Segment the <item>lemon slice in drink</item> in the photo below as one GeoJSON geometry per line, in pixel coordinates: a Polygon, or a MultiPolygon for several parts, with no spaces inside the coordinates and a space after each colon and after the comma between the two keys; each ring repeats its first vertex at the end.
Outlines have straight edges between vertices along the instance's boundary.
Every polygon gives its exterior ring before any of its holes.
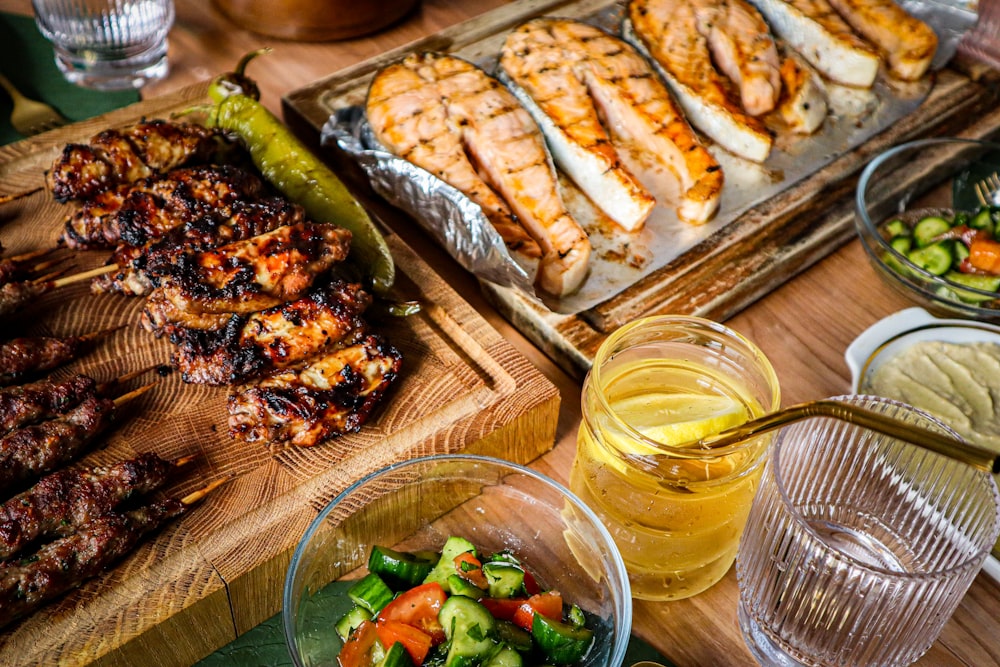
{"type": "MultiPolygon", "coordinates": [[[[680,446],[745,422],[749,419],[748,411],[742,403],[728,396],[708,394],[682,393],[650,393],[614,402],[614,408],[619,417],[649,439],[668,446],[680,446]]],[[[657,449],[639,441],[630,441],[621,449],[634,454],[656,454],[657,449]]]]}

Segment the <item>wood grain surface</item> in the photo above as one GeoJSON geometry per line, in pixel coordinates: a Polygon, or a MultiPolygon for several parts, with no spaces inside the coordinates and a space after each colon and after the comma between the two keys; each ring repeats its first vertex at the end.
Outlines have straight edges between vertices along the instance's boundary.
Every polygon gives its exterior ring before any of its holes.
{"type": "MultiPolygon", "coordinates": [[[[553,446],[559,402],[557,389],[450,288],[396,235],[388,239],[399,269],[397,296],[422,302],[420,315],[374,324],[403,354],[404,365],[399,379],[363,430],[312,448],[291,448],[276,452],[237,443],[227,435],[226,388],[186,385],[176,372],[162,377],[149,373],[156,385],[123,412],[122,418],[86,462],[103,464],[149,450],[169,459],[192,454],[197,458],[167,491],[183,495],[219,478],[229,480],[191,513],[166,528],[116,568],[0,634],[0,664],[187,665],[280,610],[281,588],[290,553],[307,526],[327,502],[357,478],[390,463],[420,455],[459,451],[487,453],[526,463],[553,446]]],[[[0,323],[4,335],[72,335],[123,326],[74,363],[54,373],[84,372],[103,382],[127,372],[168,363],[171,346],[137,327],[143,299],[90,293],[86,282],[54,290],[0,323]]],[[[43,171],[66,141],[86,140],[99,129],[146,117],[163,117],[204,98],[204,85],[139,105],[0,150],[0,193],[11,193],[40,186],[43,171]]],[[[10,254],[54,246],[70,206],[58,205],[44,189],[0,208],[0,241],[10,254]]],[[[59,250],[76,272],[106,262],[108,251],[72,252],[59,250]]]]}

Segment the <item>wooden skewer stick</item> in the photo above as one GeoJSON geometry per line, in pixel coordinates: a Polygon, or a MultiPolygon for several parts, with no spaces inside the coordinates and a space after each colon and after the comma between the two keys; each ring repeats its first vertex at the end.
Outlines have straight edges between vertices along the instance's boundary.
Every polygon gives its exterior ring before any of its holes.
{"type": "Polygon", "coordinates": [[[127,326],[123,324],[100,330],[79,336],[78,339],[81,342],[88,342],[100,339],[108,336],[126,327],[127,326]]]}
{"type": "Polygon", "coordinates": [[[198,456],[193,454],[177,458],[173,462],[174,467],[181,467],[187,465],[196,459],[198,456]]]}
{"type": "Polygon", "coordinates": [[[212,482],[203,488],[193,492],[182,498],[180,501],[183,505],[191,505],[200,501],[216,488],[229,481],[231,478],[217,480],[212,482]]]}
{"type": "Polygon", "coordinates": [[[12,262],[20,263],[29,261],[43,257],[48,254],[55,252],[56,248],[46,248],[28,252],[7,258],[6,259],[12,262]]]}
{"type": "Polygon", "coordinates": [[[157,368],[157,366],[151,366],[145,368],[133,371],[107,381],[98,385],[95,390],[97,394],[102,395],[119,385],[139,377],[157,368]]]}
{"type": "Polygon", "coordinates": [[[53,281],[52,287],[57,288],[86,280],[113,272],[119,269],[118,264],[110,264],[86,271],[61,278],[53,281]]]}
{"type": "Polygon", "coordinates": [[[115,398],[113,402],[116,409],[140,396],[156,385],[156,381],[148,384],[115,398]]]}

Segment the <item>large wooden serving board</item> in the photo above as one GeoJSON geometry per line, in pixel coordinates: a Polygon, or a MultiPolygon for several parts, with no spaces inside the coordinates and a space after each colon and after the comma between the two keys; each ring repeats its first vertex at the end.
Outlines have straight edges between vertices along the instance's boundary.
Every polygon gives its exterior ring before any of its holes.
{"type": "MultiPolygon", "coordinates": [[[[857,147],[846,150],[825,166],[770,199],[747,210],[687,252],[594,307],[572,315],[557,314],[519,292],[484,282],[482,288],[506,318],[571,374],[582,378],[601,342],[617,327],[640,316],[664,313],[691,314],[724,320],[825,256],[853,236],[851,196],[858,174],[870,159],[889,146],[918,137],[952,134],[988,139],[1000,131],[1000,112],[996,111],[997,88],[977,81],[982,69],[951,66],[935,73],[931,92],[917,108],[857,147]]],[[[363,102],[368,83],[376,70],[412,51],[444,50],[481,63],[497,52],[506,34],[521,22],[543,15],[585,19],[622,3],[611,0],[519,0],[435,35],[328,77],[289,94],[282,100],[288,123],[315,136],[335,109],[363,102]]],[[[383,217],[397,228],[412,226],[412,221],[397,211],[383,217]]]]}
{"type": "MultiPolygon", "coordinates": [[[[184,384],[176,373],[161,378],[152,372],[132,385],[156,380],[155,386],[130,406],[87,463],[107,463],[149,450],[168,458],[195,454],[196,459],[164,493],[183,495],[221,478],[230,480],[190,513],[170,525],[114,569],[0,634],[0,665],[68,665],[175,666],[191,664],[280,610],[284,573],[298,539],[325,504],[356,479],[387,464],[421,455],[460,451],[489,454],[525,463],[553,446],[559,405],[558,390],[466,303],[396,235],[387,237],[398,266],[399,297],[422,301],[422,313],[397,321],[373,323],[405,356],[401,377],[361,432],[315,447],[270,453],[261,446],[241,446],[228,437],[225,389],[184,384]]],[[[91,294],[84,283],[48,294],[17,315],[0,321],[2,335],[76,334],[126,325],[57,375],[83,371],[102,381],[169,361],[170,345],[136,327],[142,299],[91,294]]],[[[44,171],[65,142],[85,140],[101,129],[147,117],[164,117],[205,98],[203,85],[170,97],[147,101],[102,117],[0,149],[0,195],[40,187],[44,171]]],[[[54,246],[67,210],[43,190],[0,207],[0,241],[10,254],[54,246]]],[[[107,252],[86,252],[73,255],[74,271],[105,263],[107,252]]]]}

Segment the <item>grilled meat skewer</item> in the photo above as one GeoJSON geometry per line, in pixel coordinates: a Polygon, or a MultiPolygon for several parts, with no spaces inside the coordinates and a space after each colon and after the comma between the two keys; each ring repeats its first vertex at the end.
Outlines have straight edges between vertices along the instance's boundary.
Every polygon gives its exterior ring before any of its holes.
{"type": "Polygon", "coordinates": [[[64,414],[90,396],[106,396],[108,392],[118,387],[123,383],[147,372],[150,369],[143,369],[98,385],[94,379],[88,376],[77,374],[60,380],[46,379],[28,384],[0,388],[0,437],[19,428],[64,414]]]}
{"type": "Polygon", "coordinates": [[[28,384],[0,389],[0,436],[33,423],[62,414],[79,404],[85,398],[96,393],[96,381],[88,376],[78,374],[58,381],[47,379],[28,384]]]}
{"type": "Polygon", "coordinates": [[[198,124],[179,123],[161,120],[153,120],[118,129],[108,129],[93,137],[88,144],[68,144],[46,175],[46,183],[56,200],[62,202],[74,199],[88,199],[119,183],[130,183],[186,164],[210,161],[225,145],[222,135],[214,130],[198,124]]]}
{"type": "Polygon", "coordinates": [[[154,240],[141,247],[123,244],[118,247],[111,258],[118,270],[95,279],[91,285],[92,291],[99,293],[114,292],[127,295],[144,296],[152,292],[158,277],[146,269],[149,264],[169,265],[169,257],[185,248],[189,250],[204,250],[249,238],[272,231],[284,225],[296,224],[304,221],[304,213],[301,207],[278,197],[270,197],[234,205],[232,217],[205,216],[188,222],[167,232],[163,237],[154,240]]]}
{"type": "Polygon", "coordinates": [[[132,400],[152,386],[148,385],[114,400],[92,396],[85,399],[62,417],[45,421],[16,430],[0,438],[0,494],[8,494],[32,479],[55,470],[79,457],[88,447],[111,423],[120,406],[132,400]]]}
{"type": "Polygon", "coordinates": [[[187,457],[173,461],[167,461],[152,453],[146,453],[109,466],[86,468],[67,468],[43,477],[31,488],[0,505],[0,559],[7,559],[16,554],[29,544],[38,540],[64,537],[131,498],[143,495],[160,488],[177,468],[191,461],[194,457],[187,457]]]}
{"type": "Polygon", "coordinates": [[[264,185],[258,177],[235,166],[201,166],[180,169],[103,192],[92,200],[85,202],[81,209],[67,219],[60,242],[70,248],[81,249],[114,248],[120,241],[135,246],[141,246],[186,222],[207,216],[229,217],[241,202],[262,196],[264,185]]]}
{"type": "Polygon", "coordinates": [[[111,511],[92,520],[76,532],[43,546],[31,557],[18,562],[10,561],[0,566],[0,627],[5,626],[97,575],[135,549],[142,539],[172,520],[180,516],[222,482],[218,481],[181,499],[170,499],[126,512],[111,511]]]}
{"type": "Polygon", "coordinates": [[[56,272],[31,281],[10,282],[0,286],[0,317],[4,317],[15,313],[36,299],[54,290],[76,282],[84,281],[114,270],[114,267],[99,267],[94,269],[69,276],[59,278],[63,271],[56,272]]]}
{"type": "Polygon", "coordinates": [[[264,373],[289,367],[334,347],[352,343],[361,337],[365,324],[361,316],[371,302],[371,297],[357,284],[337,282],[324,288],[314,290],[304,298],[253,314],[244,319],[230,319],[230,325],[219,331],[207,331],[172,329],[171,339],[177,346],[171,360],[186,382],[213,385],[224,385],[247,381],[264,373]]]}
{"type": "Polygon", "coordinates": [[[12,282],[28,280],[36,277],[38,273],[52,267],[58,261],[52,260],[36,263],[32,263],[52,252],[52,249],[43,249],[12,257],[0,259],[0,285],[12,282]]]}
{"type": "Polygon", "coordinates": [[[165,261],[148,262],[147,269],[160,277],[160,292],[178,308],[188,313],[224,313],[247,314],[276,306],[303,297],[316,279],[347,256],[351,238],[350,232],[333,224],[304,222],[278,228],[268,233],[208,250],[196,251],[182,250],[165,261]]]}
{"type": "Polygon", "coordinates": [[[375,335],[369,335],[359,343],[337,350],[297,368],[276,373],[253,384],[236,390],[228,398],[229,423],[231,436],[249,443],[266,442],[271,447],[285,443],[300,446],[312,446],[343,434],[359,430],[398,374],[402,361],[401,353],[375,335]]]}
{"type": "Polygon", "coordinates": [[[69,362],[92,343],[120,329],[121,326],[84,335],[60,337],[50,336],[28,337],[16,338],[0,343],[0,387],[22,381],[26,377],[48,371],[69,362]]]}

